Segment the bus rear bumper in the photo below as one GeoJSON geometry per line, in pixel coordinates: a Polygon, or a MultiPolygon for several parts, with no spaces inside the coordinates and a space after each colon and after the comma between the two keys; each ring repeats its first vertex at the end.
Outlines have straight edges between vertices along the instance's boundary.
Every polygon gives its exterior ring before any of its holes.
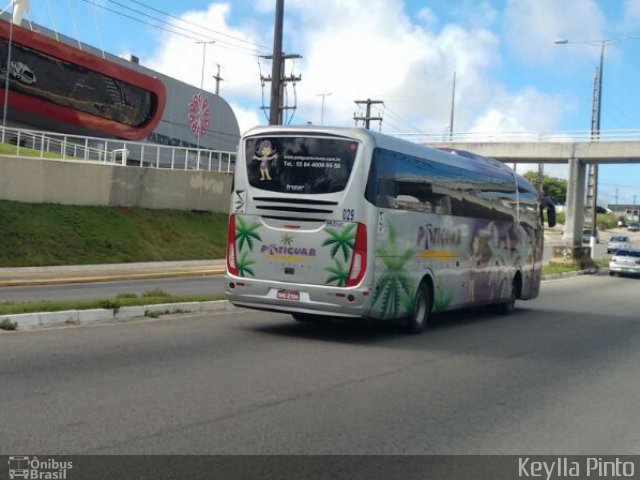
{"type": "Polygon", "coordinates": [[[285,283],[248,280],[244,278],[233,279],[228,277],[225,292],[230,302],[235,306],[289,313],[302,313],[343,317],[366,317],[369,310],[371,289],[367,287],[341,288],[328,286],[300,285],[293,286],[285,283]]]}

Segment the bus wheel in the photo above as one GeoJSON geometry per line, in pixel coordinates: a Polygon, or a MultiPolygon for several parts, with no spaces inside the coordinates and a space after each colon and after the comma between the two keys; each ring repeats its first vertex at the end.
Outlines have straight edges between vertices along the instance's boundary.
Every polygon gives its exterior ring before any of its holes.
{"type": "Polygon", "coordinates": [[[422,282],[419,287],[414,302],[413,309],[410,316],[407,320],[406,329],[408,333],[414,334],[418,334],[423,332],[427,326],[431,310],[431,293],[428,285],[424,282],[422,282]]]}
{"type": "Polygon", "coordinates": [[[518,282],[518,277],[515,277],[512,283],[511,294],[508,300],[502,303],[498,304],[498,312],[503,315],[507,315],[512,314],[515,310],[515,305],[517,293],[518,285],[517,280],[518,282]]]}

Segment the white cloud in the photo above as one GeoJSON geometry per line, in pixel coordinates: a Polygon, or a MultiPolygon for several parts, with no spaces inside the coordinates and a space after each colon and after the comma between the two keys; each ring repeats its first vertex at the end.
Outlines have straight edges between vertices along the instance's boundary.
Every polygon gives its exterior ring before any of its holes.
{"type": "MultiPolygon", "coordinates": [[[[559,47],[553,41],[560,39],[568,39],[574,41],[582,41],[603,38],[602,32],[605,19],[604,15],[598,6],[596,0],[509,0],[507,6],[504,17],[504,29],[509,48],[513,50],[524,63],[536,65],[545,63],[555,58],[561,53],[559,47]]],[[[582,48],[582,54],[596,54],[588,49],[582,48]]]]}
{"type": "MultiPolygon", "coordinates": [[[[461,112],[464,105],[474,105],[481,96],[477,93],[486,89],[485,82],[487,71],[497,60],[496,55],[497,38],[489,31],[481,29],[467,30],[457,25],[445,25],[440,31],[433,31],[426,25],[408,17],[402,8],[402,2],[394,0],[376,0],[367,4],[330,1],[314,4],[309,2],[293,1],[287,4],[296,12],[298,19],[290,29],[299,32],[294,39],[297,50],[304,54],[303,80],[299,86],[301,114],[301,120],[319,121],[321,100],[317,93],[332,92],[332,96],[326,98],[324,121],[340,125],[353,125],[352,116],[355,109],[354,100],[370,98],[383,100],[394,111],[419,128],[430,130],[442,128],[449,121],[450,103],[453,71],[457,71],[458,80],[457,89],[461,112]],[[322,15],[326,11],[331,11],[333,15],[322,15]]],[[[399,125],[394,129],[388,116],[388,123],[383,125],[393,130],[410,130],[408,126],[399,125]]],[[[460,122],[464,121],[465,114],[461,113],[460,122]]]]}
{"type": "MultiPolygon", "coordinates": [[[[320,122],[322,99],[317,94],[332,92],[325,99],[324,124],[353,126],[354,100],[370,98],[383,100],[389,109],[383,124],[384,131],[445,131],[449,122],[453,72],[457,74],[455,110],[455,131],[467,131],[471,128],[501,128],[511,130],[534,128],[548,130],[554,126],[562,109],[559,100],[529,89],[510,94],[492,79],[493,69],[500,64],[499,37],[487,28],[469,27],[451,23],[437,27],[439,21],[430,9],[421,9],[415,18],[408,16],[402,0],[378,0],[360,1],[326,0],[319,2],[288,0],[286,4],[284,51],[303,54],[303,61],[296,61],[294,73],[302,73],[302,79],[296,89],[298,107],[293,123],[320,122]]],[[[247,43],[241,44],[226,37],[216,36],[217,44],[207,46],[205,62],[205,89],[214,90],[215,62],[222,65],[221,95],[232,105],[243,131],[257,123],[266,123],[259,109],[262,103],[261,88],[256,53],[267,53],[272,41],[272,24],[267,22],[259,28],[259,20],[271,19],[272,3],[261,0],[258,8],[266,15],[241,16],[248,23],[231,25],[231,3],[213,3],[204,11],[185,13],[182,18],[265,47],[260,49],[247,43]]],[[[144,63],[161,72],[199,87],[202,64],[202,46],[182,37],[164,36],[161,40],[152,58],[144,63]]],[[[483,2],[486,20],[491,22],[495,13],[487,2],[483,2]]],[[[262,60],[262,74],[270,75],[270,62],[262,60]]],[[[268,105],[270,83],[264,87],[264,100],[268,105]]],[[[292,74],[292,62],[287,62],[286,75],[292,74]]],[[[289,87],[290,99],[294,92],[289,87]]]]}
{"type": "Polygon", "coordinates": [[[532,88],[527,88],[514,94],[497,90],[491,104],[472,126],[470,130],[474,132],[546,132],[553,131],[566,107],[560,97],[553,97],[544,95],[532,88]]]}
{"type": "MultiPolygon", "coordinates": [[[[218,35],[199,29],[207,34],[207,38],[214,37],[216,43],[207,45],[204,60],[204,88],[211,91],[215,89],[215,81],[212,77],[216,72],[216,63],[222,65],[221,76],[225,79],[221,85],[221,92],[224,97],[245,96],[253,97],[260,87],[259,71],[256,61],[256,56],[259,49],[253,44],[262,45],[271,41],[259,37],[252,27],[233,27],[229,25],[231,6],[227,3],[213,3],[205,12],[188,12],[181,16],[183,20],[197,24],[222,33],[218,35]],[[241,39],[246,42],[235,40],[241,39]]],[[[151,68],[196,86],[200,86],[203,64],[203,46],[190,39],[174,35],[165,34],[161,39],[157,49],[150,59],[145,63],[151,68]]],[[[176,25],[184,28],[185,24],[177,22],[176,25]]],[[[265,52],[264,48],[259,52],[265,52]]]]}
{"type": "Polygon", "coordinates": [[[264,124],[264,117],[257,110],[253,109],[248,109],[243,107],[239,105],[234,102],[229,102],[237,118],[241,134],[242,134],[252,127],[259,125],[264,124]]]}

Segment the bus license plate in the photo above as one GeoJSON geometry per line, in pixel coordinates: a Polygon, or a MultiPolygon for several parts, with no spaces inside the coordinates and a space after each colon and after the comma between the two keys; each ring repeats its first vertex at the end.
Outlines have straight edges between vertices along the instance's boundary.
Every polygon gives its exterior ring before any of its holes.
{"type": "Polygon", "coordinates": [[[296,300],[296,301],[300,299],[300,292],[298,291],[282,290],[278,290],[277,293],[277,297],[278,299],[291,300],[296,300]]]}

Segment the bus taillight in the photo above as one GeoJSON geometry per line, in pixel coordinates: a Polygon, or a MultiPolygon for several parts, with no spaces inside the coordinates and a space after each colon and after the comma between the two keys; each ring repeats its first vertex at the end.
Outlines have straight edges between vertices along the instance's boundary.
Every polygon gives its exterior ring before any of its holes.
{"type": "Polygon", "coordinates": [[[347,281],[345,286],[350,287],[358,285],[363,278],[366,270],[367,244],[367,236],[366,227],[363,223],[358,223],[357,226],[356,236],[352,261],[347,281]]]}
{"type": "Polygon", "coordinates": [[[227,268],[228,272],[233,275],[237,275],[238,271],[236,261],[235,234],[235,216],[236,215],[232,214],[229,219],[227,241],[227,253],[226,251],[227,268]]]}

